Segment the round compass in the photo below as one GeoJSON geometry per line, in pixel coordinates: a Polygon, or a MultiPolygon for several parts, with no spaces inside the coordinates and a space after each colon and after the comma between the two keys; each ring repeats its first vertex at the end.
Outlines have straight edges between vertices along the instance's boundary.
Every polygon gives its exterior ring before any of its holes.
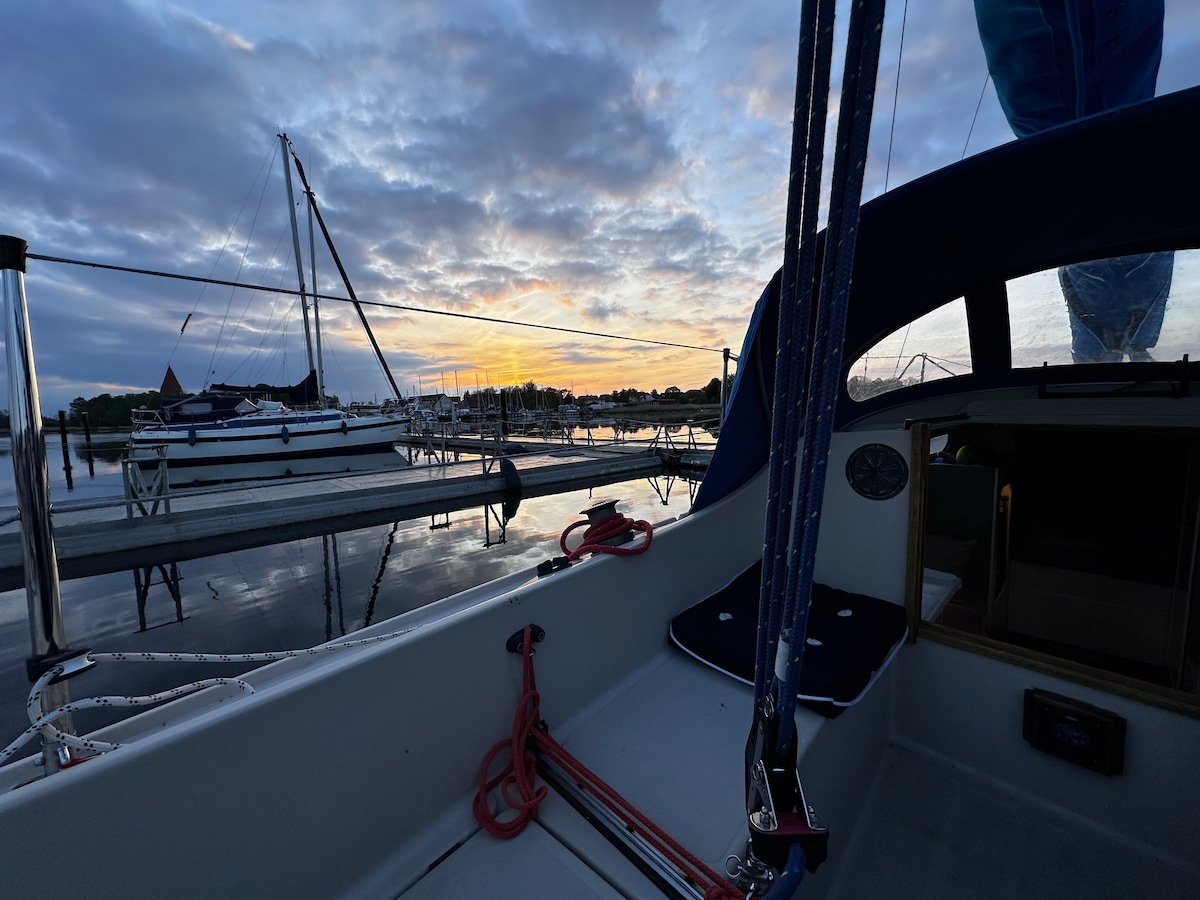
{"type": "Polygon", "coordinates": [[[885,500],[896,496],[904,489],[908,479],[908,466],[902,454],[892,447],[881,443],[870,443],[857,448],[848,458],[846,466],[846,476],[852,488],[863,497],[875,500],[885,500]]]}

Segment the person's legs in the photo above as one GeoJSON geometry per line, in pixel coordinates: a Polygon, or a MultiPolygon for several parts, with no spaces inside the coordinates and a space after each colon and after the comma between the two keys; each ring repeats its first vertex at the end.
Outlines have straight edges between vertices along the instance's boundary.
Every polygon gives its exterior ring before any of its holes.
{"type": "Polygon", "coordinates": [[[1059,279],[1068,308],[1072,338],[1072,357],[1075,362],[1097,362],[1120,361],[1126,353],[1134,361],[1150,361],[1149,349],[1157,344],[1172,280],[1174,253],[1165,252],[1101,260],[1064,267],[1059,270],[1059,279]]]}

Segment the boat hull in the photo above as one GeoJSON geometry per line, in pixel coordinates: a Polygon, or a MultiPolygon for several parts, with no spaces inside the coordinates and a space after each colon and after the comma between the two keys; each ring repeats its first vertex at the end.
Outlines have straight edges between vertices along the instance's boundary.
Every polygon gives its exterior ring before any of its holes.
{"type": "Polygon", "coordinates": [[[354,417],[337,414],[316,414],[273,415],[262,419],[253,416],[202,425],[148,426],[133,433],[130,440],[130,460],[145,470],[156,468],[161,458],[172,468],[219,466],[234,463],[255,463],[340,457],[391,451],[393,443],[409,430],[405,421],[387,416],[354,417]]]}

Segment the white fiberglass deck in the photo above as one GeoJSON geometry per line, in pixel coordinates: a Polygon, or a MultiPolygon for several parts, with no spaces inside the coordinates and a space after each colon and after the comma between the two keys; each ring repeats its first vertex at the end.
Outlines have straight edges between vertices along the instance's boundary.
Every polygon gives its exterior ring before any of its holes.
{"type": "Polygon", "coordinates": [[[1113,834],[1079,817],[1009,789],[949,761],[892,745],[885,755],[859,830],[842,851],[847,859],[826,896],[850,900],[981,900],[1154,897],[1158,900],[1190,900],[1200,895],[1200,872],[1130,837],[1113,834]]]}
{"type": "MultiPolygon", "coordinates": [[[[1196,778],[1178,779],[1187,746],[1165,747],[1166,758],[1159,760],[1154,735],[1166,717],[1197,751],[1198,722],[1111,698],[1130,719],[1130,755],[1124,776],[1101,776],[1032,749],[1020,739],[1020,709],[995,709],[992,699],[1048,679],[1019,668],[924,641],[902,651],[865,700],[833,721],[800,710],[801,770],[810,799],[831,822],[830,860],[803,884],[798,898],[973,900],[1127,897],[1192,898],[1200,895],[1200,851],[1192,840],[1196,778]],[[983,743],[1012,766],[1013,781],[997,777],[992,760],[954,754],[983,743]],[[971,707],[954,694],[979,677],[1000,687],[971,707]],[[1171,847],[1141,825],[1152,818],[1175,837],[1171,847]],[[938,750],[927,746],[940,732],[962,732],[962,742],[940,740],[938,750]],[[913,693],[933,672],[946,678],[913,693]],[[1047,778],[1054,787],[1036,789],[1047,778]]],[[[745,840],[741,763],[751,701],[751,690],[669,649],[563,727],[555,728],[552,709],[543,709],[554,732],[573,753],[718,872],[727,853],[740,851],[745,840]]],[[[521,897],[661,897],[661,893],[628,863],[561,798],[550,792],[537,823],[516,839],[504,843],[479,830],[403,895],[407,898],[455,896],[521,897]]]]}
{"type": "MultiPolygon", "coordinates": [[[[742,760],[752,701],[752,689],[693,661],[678,650],[668,649],[571,721],[556,725],[553,708],[543,704],[541,711],[555,737],[574,755],[717,872],[728,854],[743,849],[745,836],[742,760]]],[[[538,820],[515,839],[503,842],[480,830],[403,895],[407,898],[446,897],[662,897],[660,892],[553,790],[540,808],[538,820]],[[525,877],[509,881],[498,876],[510,870],[525,872],[525,877]],[[598,888],[581,865],[602,879],[598,888]],[[498,856],[506,859],[500,870],[494,869],[498,856]],[[568,849],[575,860],[563,860],[568,849]]]]}

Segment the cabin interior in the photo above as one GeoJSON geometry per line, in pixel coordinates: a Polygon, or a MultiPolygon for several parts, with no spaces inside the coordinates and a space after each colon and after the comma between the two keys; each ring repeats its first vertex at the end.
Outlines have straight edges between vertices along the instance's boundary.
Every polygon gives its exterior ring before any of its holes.
{"type": "MultiPolygon", "coordinates": [[[[1082,415],[1083,425],[1049,425],[1019,414],[943,427],[931,441],[921,554],[924,567],[957,575],[962,585],[889,669],[890,683],[850,714],[877,718],[879,756],[872,784],[857,809],[857,820],[841,860],[810,878],[804,897],[1189,897],[1200,891],[1199,835],[1188,812],[1200,798],[1200,784],[1188,761],[1200,748],[1196,675],[1197,431],[1082,415]]],[[[814,753],[804,759],[816,772],[837,771],[844,748],[840,719],[821,733],[814,753]]]]}
{"type": "Polygon", "coordinates": [[[924,552],[925,565],[960,576],[962,587],[937,620],[944,626],[1131,679],[1195,695],[1200,657],[1200,629],[1195,578],[1200,441],[1191,429],[971,425],[948,430],[930,468],[924,552]]]}

